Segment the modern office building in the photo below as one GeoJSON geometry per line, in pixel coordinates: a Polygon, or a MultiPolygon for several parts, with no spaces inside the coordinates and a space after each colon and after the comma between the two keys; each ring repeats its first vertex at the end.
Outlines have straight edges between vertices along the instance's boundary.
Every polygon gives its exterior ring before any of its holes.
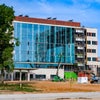
{"type": "Polygon", "coordinates": [[[14,79],[19,79],[19,77],[21,74],[23,78],[26,78],[26,76],[28,80],[33,79],[37,79],[41,77],[43,79],[52,79],[54,75],[56,75],[58,65],[60,65],[59,74],[59,76],[63,78],[64,76],[64,71],[72,71],[81,70],[79,71],[87,70],[89,67],[96,71],[97,64],[96,66],[97,58],[97,29],[88,28],[82,27],[81,26],[80,22],[73,22],[72,20],[66,21],[62,21],[54,19],[49,19],[51,18],[46,19],[36,18],[31,18],[27,16],[25,17],[21,16],[17,16],[13,22],[14,28],[14,37],[19,39],[20,43],[20,45],[15,47],[14,50],[14,57],[15,69],[13,74],[12,75],[14,79]]]}

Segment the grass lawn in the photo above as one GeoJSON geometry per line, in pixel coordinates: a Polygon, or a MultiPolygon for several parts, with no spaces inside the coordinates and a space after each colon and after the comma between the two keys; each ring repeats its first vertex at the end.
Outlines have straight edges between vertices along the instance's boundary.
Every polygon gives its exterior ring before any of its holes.
{"type": "Polygon", "coordinates": [[[5,83],[7,84],[0,84],[0,90],[3,91],[7,91],[5,90],[10,91],[14,91],[27,92],[37,92],[41,90],[37,90],[33,87],[29,85],[24,83],[22,84],[9,84],[5,83]]]}

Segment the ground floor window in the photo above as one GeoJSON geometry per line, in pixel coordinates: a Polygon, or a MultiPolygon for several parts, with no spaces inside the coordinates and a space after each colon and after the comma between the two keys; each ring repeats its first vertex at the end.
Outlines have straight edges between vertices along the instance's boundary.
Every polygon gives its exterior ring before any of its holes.
{"type": "MultiPolygon", "coordinates": [[[[21,72],[21,80],[27,80],[27,72],[21,72]]],[[[15,72],[15,78],[13,79],[17,80],[20,80],[20,72],[15,72]]]]}
{"type": "Polygon", "coordinates": [[[46,79],[46,75],[38,74],[36,74],[35,77],[37,79],[46,79]]]}
{"type": "Polygon", "coordinates": [[[17,72],[15,74],[15,80],[19,80],[20,78],[20,74],[21,73],[17,72]]]}
{"type": "Polygon", "coordinates": [[[33,79],[33,74],[30,74],[30,79],[33,79]]]}

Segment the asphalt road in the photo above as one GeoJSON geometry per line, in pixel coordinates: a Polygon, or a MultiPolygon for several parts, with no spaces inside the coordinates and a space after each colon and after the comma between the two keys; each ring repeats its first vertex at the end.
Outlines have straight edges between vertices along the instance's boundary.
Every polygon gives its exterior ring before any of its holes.
{"type": "Polygon", "coordinates": [[[100,92],[83,92],[79,93],[48,93],[34,94],[0,94],[0,100],[69,100],[67,99],[71,100],[75,100],[73,99],[77,100],[75,99],[80,100],[86,100],[84,99],[89,100],[100,100],[100,92]]]}

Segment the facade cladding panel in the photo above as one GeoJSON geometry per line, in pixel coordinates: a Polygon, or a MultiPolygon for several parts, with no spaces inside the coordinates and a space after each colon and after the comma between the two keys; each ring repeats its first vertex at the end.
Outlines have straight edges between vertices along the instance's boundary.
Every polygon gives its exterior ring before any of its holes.
{"type": "MultiPolygon", "coordinates": [[[[14,21],[14,33],[15,37],[19,39],[20,43],[20,46],[17,47],[16,45],[15,49],[15,53],[14,57],[15,65],[16,68],[24,68],[39,67],[39,68],[52,66],[51,63],[57,63],[59,62],[59,59],[61,59],[61,63],[65,63],[74,64],[75,62],[75,54],[74,35],[75,29],[71,27],[65,27],[59,26],[47,25],[32,23],[14,21]],[[39,64],[40,62],[45,63],[43,64],[39,64]],[[30,64],[27,64],[27,62],[30,62],[30,64]],[[50,64],[45,64],[48,63],[50,64]],[[26,63],[23,63],[24,62],[26,63]]],[[[58,65],[54,64],[53,66],[57,66],[58,65]]]]}
{"type": "Polygon", "coordinates": [[[44,19],[36,18],[22,17],[17,16],[16,18],[15,16],[15,20],[18,21],[25,22],[38,23],[49,24],[58,25],[69,26],[80,27],[80,23],[78,22],[74,22],[66,21],[52,20],[44,19]]]}

